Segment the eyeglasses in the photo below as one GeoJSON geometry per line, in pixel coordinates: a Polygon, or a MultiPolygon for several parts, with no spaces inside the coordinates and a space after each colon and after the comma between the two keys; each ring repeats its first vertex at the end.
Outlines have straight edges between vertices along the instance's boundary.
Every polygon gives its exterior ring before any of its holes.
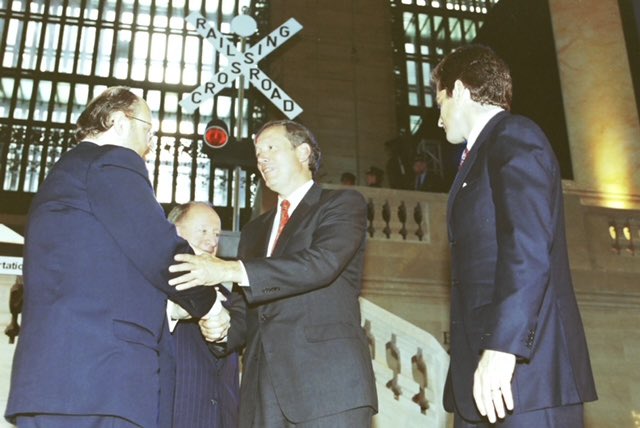
{"type": "Polygon", "coordinates": [[[152,123],[134,116],[128,115],[126,115],[128,118],[136,120],[146,124],[151,128],[153,126],[152,123]]]}
{"type": "Polygon", "coordinates": [[[140,118],[134,116],[128,115],[126,115],[128,118],[136,120],[145,124],[148,125],[149,128],[147,132],[149,140],[155,136],[155,132],[153,129],[153,124],[150,122],[140,118]]]}

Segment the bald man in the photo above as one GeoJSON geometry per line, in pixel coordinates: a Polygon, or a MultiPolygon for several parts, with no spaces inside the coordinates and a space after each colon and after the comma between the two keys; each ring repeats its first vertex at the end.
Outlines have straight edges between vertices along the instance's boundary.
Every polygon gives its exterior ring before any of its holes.
{"type": "MultiPolygon", "coordinates": [[[[236,352],[226,353],[224,345],[230,320],[229,310],[225,306],[220,312],[204,317],[200,323],[207,329],[211,344],[204,340],[198,324],[198,320],[183,320],[178,323],[173,332],[176,360],[176,384],[173,417],[173,427],[206,428],[228,428],[237,426],[239,405],[239,375],[238,356],[236,352]]],[[[221,229],[220,217],[207,202],[189,202],[175,207],[168,215],[168,220],[175,224],[179,236],[186,239],[196,254],[206,253],[216,256],[221,229]]],[[[227,301],[225,305],[234,310],[227,301]]],[[[227,294],[224,289],[221,294],[227,294]]]]}

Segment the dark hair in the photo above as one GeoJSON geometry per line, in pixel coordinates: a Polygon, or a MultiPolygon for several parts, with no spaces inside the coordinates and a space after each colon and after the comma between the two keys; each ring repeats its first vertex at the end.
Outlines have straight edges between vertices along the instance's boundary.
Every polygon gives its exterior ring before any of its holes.
{"type": "Polygon", "coordinates": [[[475,44],[471,44],[459,48],[447,55],[435,68],[432,73],[431,78],[436,91],[446,90],[448,96],[452,96],[455,80],[460,80],[470,92],[471,99],[482,104],[496,105],[510,111],[512,96],[512,81],[508,65],[489,47],[475,44]]]}
{"type": "Polygon", "coordinates": [[[321,152],[317,140],[311,131],[302,124],[289,120],[278,120],[276,121],[271,121],[262,126],[255,136],[255,140],[257,140],[261,133],[272,127],[281,126],[285,129],[286,137],[294,148],[302,144],[309,144],[311,151],[308,163],[309,169],[314,177],[319,168],[321,163],[321,152]]]}
{"type": "Polygon", "coordinates": [[[210,203],[206,202],[196,201],[191,201],[176,205],[169,213],[167,216],[168,221],[174,224],[176,224],[182,220],[182,219],[192,207],[202,205],[213,209],[213,207],[210,203]]]}
{"type": "Polygon", "coordinates": [[[341,183],[344,184],[355,184],[356,177],[355,176],[355,175],[349,172],[343,172],[341,176],[341,183]]]}
{"type": "Polygon", "coordinates": [[[141,99],[131,92],[128,87],[116,86],[107,89],[91,101],[79,117],[75,133],[75,137],[78,142],[82,141],[87,137],[94,136],[107,131],[112,125],[111,114],[118,111],[124,112],[127,115],[134,115],[135,106],[141,99]]]}

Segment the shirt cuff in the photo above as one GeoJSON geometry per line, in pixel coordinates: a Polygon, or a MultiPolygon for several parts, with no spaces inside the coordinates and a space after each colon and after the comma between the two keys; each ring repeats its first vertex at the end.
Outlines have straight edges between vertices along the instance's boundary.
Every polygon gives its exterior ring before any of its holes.
{"type": "Polygon", "coordinates": [[[242,279],[238,284],[239,286],[244,287],[249,287],[250,285],[248,276],[245,268],[243,262],[239,260],[238,263],[239,261],[242,271],[242,279]]]}
{"type": "Polygon", "coordinates": [[[167,300],[167,304],[166,309],[167,319],[170,332],[173,333],[174,330],[179,320],[172,317],[173,311],[174,313],[174,308],[176,305],[173,301],[169,300],[167,300]]]}

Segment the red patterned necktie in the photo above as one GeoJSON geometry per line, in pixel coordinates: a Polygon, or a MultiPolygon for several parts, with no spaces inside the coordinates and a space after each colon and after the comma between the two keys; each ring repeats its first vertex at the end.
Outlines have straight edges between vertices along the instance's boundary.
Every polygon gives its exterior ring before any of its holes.
{"type": "Polygon", "coordinates": [[[462,153],[459,164],[459,169],[461,168],[469,152],[468,148],[466,146],[464,150],[462,153]]]}
{"type": "Polygon", "coordinates": [[[288,210],[290,206],[290,202],[287,200],[283,200],[281,203],[281,207],[280,220],[276,237],[274,244],[274,248],[275,246],[281,233],[289,219],[289,215],[288,210]]]}

